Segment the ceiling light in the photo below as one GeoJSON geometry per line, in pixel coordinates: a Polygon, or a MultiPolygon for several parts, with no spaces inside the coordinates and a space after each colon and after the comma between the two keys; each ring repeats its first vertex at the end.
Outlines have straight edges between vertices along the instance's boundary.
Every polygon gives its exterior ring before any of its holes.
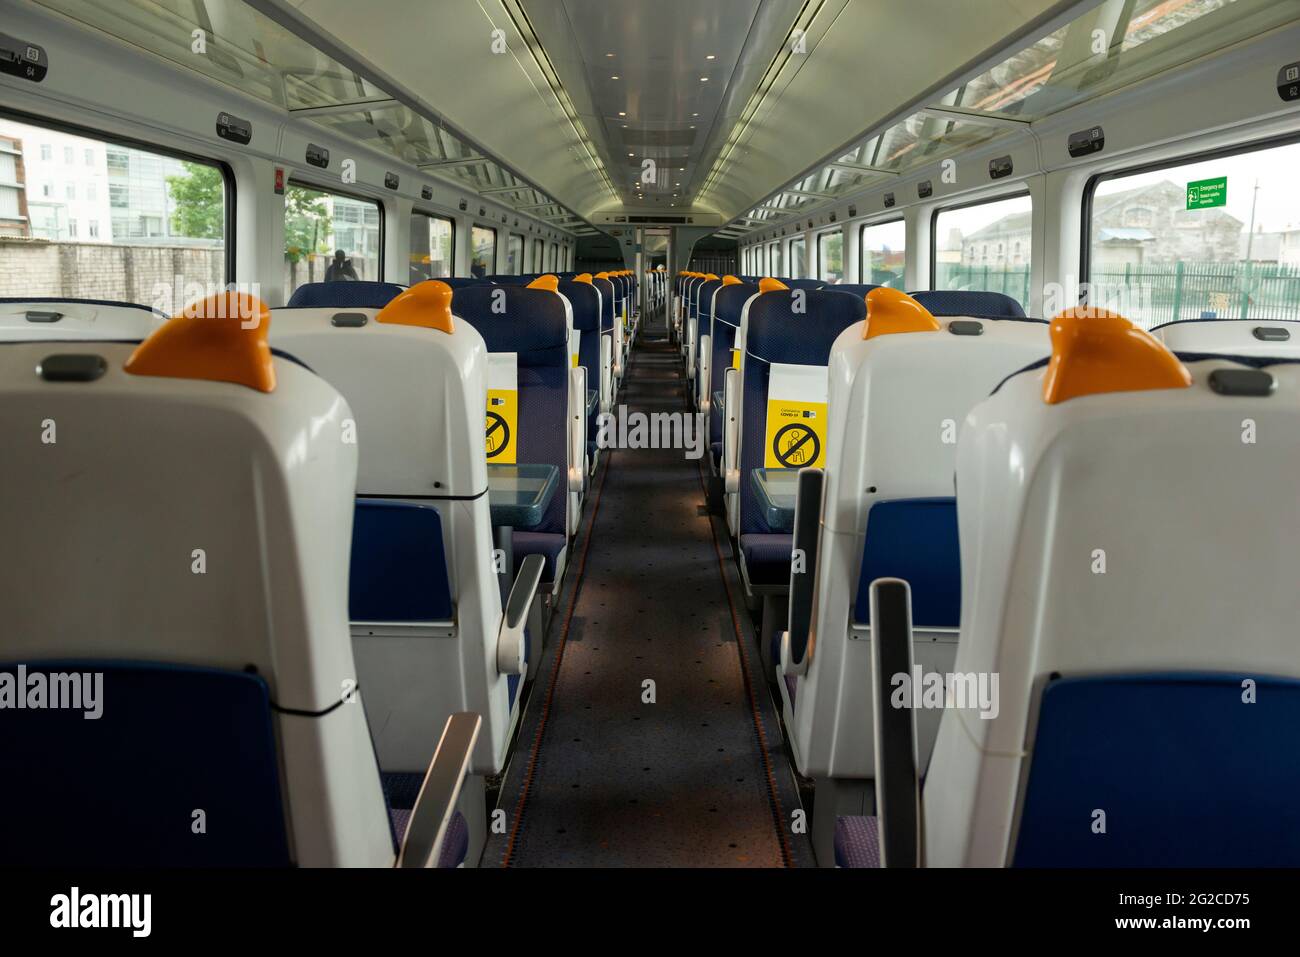
{"type": "Polygon", "coordinates": [[[619,114],[620,117],[624,117],[626,116],[626,112],[624,111],[620,111],[619,114]]]}
{"type": "Polygon", "coordinates": [[[617,75],[612,75],[610,80],[618,80],[621,78],[617,75]]]}
{"type": "Polygon", "coordinates": [[[611,52],[604,54],[608,58],[612,58],[616,55],[615,54],[611,52]]]}
{"type": "Polygon", "coordinates": [[[716,56],[712,54],[706,56],[706,59],[711,60],[715,60],[716,56]]]}
{"type": "Polygon", "coordinates": [[[709,78],[710,77],[704,76],[700,77],[700,82],[708,82],[709,78]]]}

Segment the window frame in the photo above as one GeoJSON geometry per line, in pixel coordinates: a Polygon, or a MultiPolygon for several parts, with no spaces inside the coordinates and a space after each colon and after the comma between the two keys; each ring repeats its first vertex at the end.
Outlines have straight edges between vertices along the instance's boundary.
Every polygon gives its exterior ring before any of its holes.
{"type": "Polygon", "coordinates": [[[116,134],[108,134],[94,128],[20,110],[0,105],[0,117],[27,125],[95,140],[102,144],[111,144],[217,168],[222,175],[224,207],[223,224],[224,282],[227,286],[236,282],[236,226],[237,188],[233,169],[227,161],[168,147],[164,147],[133,137],[116,134]]]}
{"type": "MultiPolygon", "coordinates": [[[[940,214],[992,203],[1021,198],[1030,198],[1031,225],[1030,266],[1032,270],[1033,253],[1034,249],[1032,220],[1033,212],[1033,199],[1031,191],[1027,187],[1011,192],[1003,192],[955,204],[937,206],[932,210],[929,224],[930,242],[929,246],[930,258],[929,281],[928,290],[937,292],[937,221],[940,214]]],[[[1021,306],[1028,311],[1028,303],[1021,306]]]]}
{"type": "Polygon", "coordinates": [[[362,202],[375,204],[378,209],[379,226],[377,276],[379,281],[385,281],[386,255],[386,208],[382,197],[370,196],[360,192],[337,189],[330,185],[320,185],[320,181],[293,173],[287,178],[285,186],[286,191],[291,185],[340,196],[362,202]]]}
{"type": "MultiPolygon", "coordinates": [[[[451,241],[450,246],[450,270],[448,278],[454,278],[456,274],[456,222],[453,216],[449,214],[431,212],[427,209],[413,206],[411,211],[412,215],[420,215],[444,221],[449,225],[451,241]]],[[[383,237],[381,228],[381,247],[383,237]]]]}
{"type": "Polygon", "coordinates": [[[864,257],[865,245],[863,241],[864,234],[867,229],[882,226],[890,225],[894,223],[904,223],[904,275],[906,275],[906,268],[909,261],[906,239],[906,219],[902,214],[874,221],[862,221],[858,227],[858,241],[859,251],[858,274],[859,284],[871,284],[871,280],[865,277],[864,270],[864,257]]]}
{"type": "Polygon", "coordinates": [[[527,251],[527,244],[524,234],[511,231],[507,231],[507,246],[506,250],[508,258],[510,249],[510,239],[519,239],[519,255],[517,264],[517,271],[512,275],[523,275],[525,271],[525,262],[527,251]]]}
{"type": "Polygon", "coordinates": [[[1084,186],[1081,202],[1080,270],[1079,283],[1085,289],[1090,288],[1092,218],[1096,188],[1108,180],[1154,172],[1174,167],[1266,150],[1300,143],[1300,134],[1290,133],[1204,150],[1190,152],[1165,159],[1099,171],[1090,176],[1084,186]]]}
{"type": "Polygon", "coordinates": [[[540,274],[542,271],[542,265],[544,261],[545,249],[545,239],[539,237],[533,237],[533,252],[534,260],[531,264],[534,268],[530,271],[535,274],[540,274]],[[541,248],[539,252],[539,244],[541,248]]]}
{"type": "Polygon", "coordinates": [[[802,244],[803,253],[799,258],[799,269],[802,271],[806,270],[807,260],[807,239],[806,234],[800,233],[791,237],[786,248],[786,265],[790,268],[789,277],[793,279],[803,279],[811,278],[803,275],[794,275],[795,258],[793,254],[793,250],[796,243],[802,244]]]}
{"type": "Polygon", "coordinates": [[[491,260],[483,275],[496,275],[497,263],[497,253],[499,241],[499,233],[496,227],[477,222],[471,221],[469,230],[470,246],[470,275],[472,275],[476,245],[474,241],[474,231],[477,229],[492,232],[493,238],[491,260]]]}
{"type": "Polygon", "coordinates": [[[834,235],[839,235],[841,243],[841,277],[840,282],[844,281],[844,250],[846,237],[842,227],[831,227],[820,231],[815,234],[817,256],[815,276],[809,277],[821,282],[828,282],[829,280],[823,278],[822,247],[822,239],[834,235]]]}

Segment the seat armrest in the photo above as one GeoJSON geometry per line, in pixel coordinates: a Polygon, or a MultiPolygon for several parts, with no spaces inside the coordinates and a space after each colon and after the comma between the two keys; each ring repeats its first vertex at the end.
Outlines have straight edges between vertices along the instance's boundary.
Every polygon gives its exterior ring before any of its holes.
{"type": "Polygon", "coordinates": [[[586,406],[587,389],[586,384],[586,368],[580,365],[570,369],[569,384],[568,474],[567,485],[570,492],[583,492],[586,472],[586,440],[588,432],[586,406]]]}
{"type": "Polygon", "coordinates": [[[696,385],[697,399],[697,406],[706,416],[709,412],[711,403],[711,391],[710,387],[711,371],[711,336],[703,335],[700,340],[699,366],[700,370],[696,385]]]}
{"type": "Polygon", "coordinates": [[[739,424],[737,411],[739,406],[740,369],[730,368],[725,373],[724,386],[723,471],[726,493],[734,494],[739,492],[738,448],[739,434],[739,424]]]}
{"type": "Polygon", "coordinates": [[[817,588],[817,567],[825,477],[822,468],[804,468],[799,471],[793,530],[793,547],[789,593],[789,608],[788,629],[782,637],[780,666],[784,675],[805,675],[812,655],[812,620],[817,588]],[[803,562],[792,560],[795,553],[802,555],[803,562]]]}
{"type": "Polygon", "coordinates": [[[621,380],[624,374],[623,365],[624,348],[623,339],[623,325],[619,314],[616,314],[613,329],[613,375],[616,380],[621,380]]]}
{"type": "Polygon", "coordinates": [[[451,715],[448,719],[412,810],[407,830],[396,863],[399,868],[436,868],[449,826],[454,816],[482,723],[480,715],[469,712],[459,712],[451,715]]]}
{"type": "Polygon", "coordinates": [[[497,661],[498,673],[506,675],[519,675],[523,672],[526,624],[538,589],[545,565],[545,558],[534,553],[525,557],[510,592],[502,617],[497,640],[497,661]]]}
{"type": "Polygon", "coordinates": [[[912,675],[913,653],[910,587],[906,581],[894,578],[879,578],[870,583],[869,603],[873,650],[872,663],[875,771],[875,784],[881,867],[914,868],[922,865],[923,824],[918,767],[916,724],[913,702],[907,700],[902,707],[893,707],[894,675],[912,675]]]}
{"type": "Polygon", "coordinates": [[[697,343],[696,338],[698,323],[698,318],[692,318],[688,320],[686,336],[687,378],[693,380],[695,372],[697,343]]]}
{"type": "Polygon", "coordinates": [[[611,334],[602,334],[600,340],[600,412],[607,413],[611,412],[612,398],[613,341],[611,334]]]}

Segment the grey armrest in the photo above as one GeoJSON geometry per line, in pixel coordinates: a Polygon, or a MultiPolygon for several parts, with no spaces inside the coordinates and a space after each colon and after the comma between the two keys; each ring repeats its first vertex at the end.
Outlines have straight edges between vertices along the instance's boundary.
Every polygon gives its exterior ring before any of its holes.
{"type": "Polygon", "coordinates": [[[879,578],[870,583],[869,601],[873,651],[875,784],[881,867],[912,868],[921,866],[923,826],[918,769],[916,723],[911,700],[899,709],[891,705],[894,675],[912,673],[913,655],[910,587],[906,581],[894,578],[879,578]]]}
{"type": "Polygon", "coordinates": [[[793,552],[802,554],[803,562],[792,561],[789,594],[789,610],[788,629],[781,641],[781,666],[783,674],[798,675],[806,673],[811,653],[810,643],[812,615],[816,597],[817,567],[825,475],[820,468],[804,468],[799,471],[793,533],[793,552]]]}
{"type": "MultiPolygon", "coordinates": [[[[544,556],[534,554],[526,556],[520,567],[506,603],[498,634],[497,663],[499,674],[518,675],[522,673],[525,656],[525,627],[538,589],[545,565],[544,556]]],[[[539,640],[542,636],[533,636],[539,640]]]]}
{"type": "Polygon", "coordinates": [[[398,868],[429,868],[436,867],[448,829],[455,814],[461,789],[469,768],[481,725],[480,715],[461,711],[449,717],[411,813],[407,830],[397,861],[398,868]]]}

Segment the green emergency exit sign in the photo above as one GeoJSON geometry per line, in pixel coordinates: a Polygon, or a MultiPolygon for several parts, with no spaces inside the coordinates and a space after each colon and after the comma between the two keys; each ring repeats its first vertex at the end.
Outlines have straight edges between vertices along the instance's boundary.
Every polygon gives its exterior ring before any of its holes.
{"type": "Polygon", "coordinates": [[[1187,210],[1226,206],[1227,177],[1221,177],[1191,182],[1187,183],[1186,203],[1187,210]]]}

